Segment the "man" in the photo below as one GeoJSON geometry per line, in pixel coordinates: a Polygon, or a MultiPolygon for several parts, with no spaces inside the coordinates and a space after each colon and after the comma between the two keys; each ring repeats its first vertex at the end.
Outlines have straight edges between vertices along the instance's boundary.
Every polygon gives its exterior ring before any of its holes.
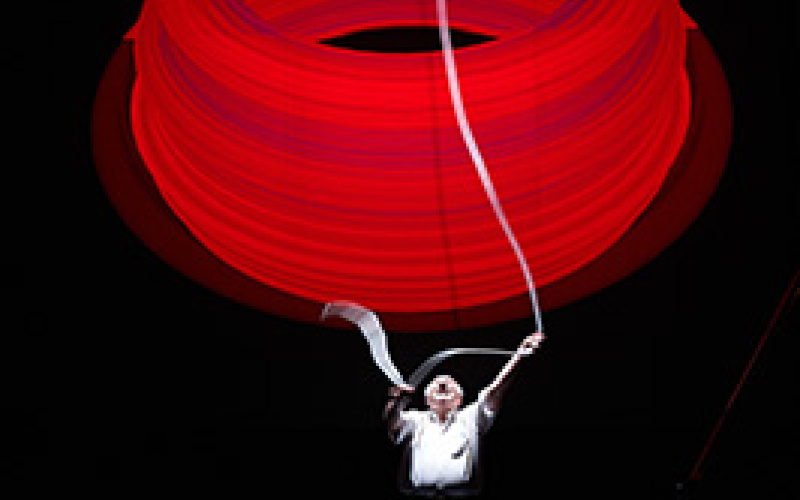
{"type": "Polygon", "coordinates": [[[524,339],[515,353],[492,382],[480,392],[476,401],[459,410],[464,394],[460,385],[450,375],[440,375],[434,378],[424,390],[428,411],[405,410],[409,398],[400,397],[415,390],[409,386],[401,386],[390,388],[390,400],[387,405],[385,415],[388,422],[390,437],[396,445],[405,442],[408,446],[408,464],[407,481],[401,481],[401,489],[406,493],[428,496],[462,496],[478,493],[475,478],[477,472],[479,436],[491,426],[503,393],[507,387],[510,374],[524,356],[531,353],[544,337],[541,333],[536,333],[524,339]]]}

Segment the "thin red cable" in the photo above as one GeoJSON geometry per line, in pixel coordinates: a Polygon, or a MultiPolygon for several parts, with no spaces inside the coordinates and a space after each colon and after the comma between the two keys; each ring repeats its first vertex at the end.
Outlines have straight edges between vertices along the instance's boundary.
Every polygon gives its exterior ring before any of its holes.
{"type": "MultiPolygon", "coordinates": [[[[452,300],[452,311],[455,328],[458,332],[461,328],[458,313],[459,306],[458,301],[458,292],[455,280],[449,229],[447,219],[443,172],[441,162],[441,156],[439,130],[440,126],[437,112],[438,106],[436,100],[437,96],[436,87],[436,65],[434,60],[428,59],[427,63],[429,67],[431,84],[430,100],[432,125],[431,130],[435,151],[434,159],[436,172],[437,194],[439,201],[439,212],[444,250],[444,257],[447,263],[447,274],[452,300]]],[[[428,3],[424,0],[420,0],[420,8],[421,18],[426,20],[429,16],[425,8],[428,3]]]]}
{"type": "Polygon", "coordinates": [[[791,295],[791,300],[792,304],[798,295],[797,283],[800,276],[800,270],[794,276],[771,318],[755,349],[726,404],[715,424],[698,457],[693,466],[688,480],[695,481],[699,479],[701,468],[723,424],[759,355],[791,295]],[[791,291],[795,292],[793,296],[791,291]]]}

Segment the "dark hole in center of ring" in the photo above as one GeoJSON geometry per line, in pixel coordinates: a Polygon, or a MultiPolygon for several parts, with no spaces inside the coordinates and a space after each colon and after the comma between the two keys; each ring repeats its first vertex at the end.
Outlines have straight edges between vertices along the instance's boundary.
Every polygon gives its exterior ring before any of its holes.
{"type": "MultiPolygon", "coordinates": [[[[438,26],[387,26],[362,29],[319,40],[319,43],[337,48],[358,51],[381,53],[415,53],[441,51],[442,47],[440,42],[438,26]]],[[[450,35],[453,48],[456,49],[478,45],[493,41],[496,37],[457,28],[450,28],[450,35]]]]}

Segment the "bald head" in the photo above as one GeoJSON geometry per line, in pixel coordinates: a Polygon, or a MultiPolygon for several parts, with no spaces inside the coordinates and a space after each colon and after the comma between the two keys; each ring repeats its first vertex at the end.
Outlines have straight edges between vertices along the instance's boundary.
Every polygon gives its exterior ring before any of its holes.
{"type": "Polygon", "coordinates": [[[431,409],[442,417],[451,411],[457,409],[460,405],[463,399],[463,389],[455,380],[451,375],[439,375],[432,380],[425,389],[425,398],[428,405],[431,409]]]}

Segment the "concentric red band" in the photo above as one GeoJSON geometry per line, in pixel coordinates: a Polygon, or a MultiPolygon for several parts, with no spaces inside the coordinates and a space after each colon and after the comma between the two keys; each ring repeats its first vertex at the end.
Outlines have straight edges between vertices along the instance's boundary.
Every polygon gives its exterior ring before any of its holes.
{"type": "MultiPolygon", "coordinates": [[[[130,55],[123,48],[112,62],[99,91],[94,126],[96,157],[103,182],[126,222],[172,265],[227,295],[275,313],[306,320],[316,319],[321,301],[343,298],[357,301],[382,312],[388,327],[403,330],[452,328],[452,310],[457,307],[462,325],[480,325],[527,315],[523,283],[511,253],[487,205],[457,133],[436,54],[364,55],[312,44],[315,35],[331,33],[332,17],[321,31],[293,38],[289,11],[275,24],[266,12],[234,12],[230,2],[211,2],[188,18],[187,2],[149,3],[135,29],[138,77],[131,107],[135,143],[125,133],[128,123],[120,101],[132,79],[130,55]],[[445,213],[452,254],[444,252],[440,214],[445,213]],[[437,160],[444,180],[444,207],[437,195],[437,160]],[[121,137],[128,141],[126,158],[119,159],[121,137]],[[212,45],[210,18],[221,40],[212,45]],[[140,211],[146,207],[153,210],[145,225],[140,211]],[[452,277],[456,285],[455,303],[448,281],[452,277]],[[437,127],[439,144],[433,144],[432,127],[437,127]],[[275,42],[274,51],[257,34],[275,42]],[[258,18],[270,29],[259,33],[258,18]]],[[[503,201],[541,289],[542,307],[550,308],[590,293],[635,269],[671,241],[699,212],[721,173],[730,136],[729,126],[703,130],[698,119],[709,111],[729,125],[730,107],[724,78],[709,47],[697,32],[690,32],[689,67],[695,94],[691,128],[688,82],[682,69],[684,18],[672,2],[613,2],[615,8],[600,9],[597,2],[585,2],[583,11],[566,14],[557,8],[531,16],[539,30],[515,30],[489,14],[462,18],[474,30],[482,18],[499,41],[458,52],[467,109],[503,201]],[[583,47],[568,58],[568,46],[583,47]],[[614,15],[626,20],[624,31],[614,15]]],[[[525,9],[526,2],[507,2],[515,9],[525,9]]]]}

